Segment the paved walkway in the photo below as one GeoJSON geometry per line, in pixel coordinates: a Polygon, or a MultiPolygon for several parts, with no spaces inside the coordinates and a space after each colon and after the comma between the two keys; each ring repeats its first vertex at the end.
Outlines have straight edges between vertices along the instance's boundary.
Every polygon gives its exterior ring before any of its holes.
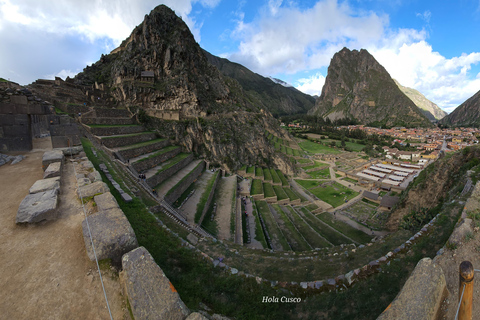
{"type": "Polygon", "coordinates": [[[241,200],[240,196],[237,196],[236,201],[236,205],[235,216],[236,214],[235,221],[235,244],[238,244],[243,245],[243,237],[241,213],[241,200]]]}

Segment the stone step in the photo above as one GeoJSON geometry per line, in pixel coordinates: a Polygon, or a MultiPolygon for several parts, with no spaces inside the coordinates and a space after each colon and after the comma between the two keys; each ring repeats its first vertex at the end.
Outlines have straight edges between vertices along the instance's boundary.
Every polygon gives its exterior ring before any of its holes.
{"type": "Polygon", "coordinates": [[[177,146],[167,146],[167,147],[148,153],[132,159],[130,159],[130,163],[134,168],[138,172],[144,172],[178,155],[182,151],[181,147],[177,146]]]}
{"type": "Polygon", "coordinates": [[[155,132],[143,132],[139,133],[124,135],[100,136],[95,137],[104,145],[109,148],[114,148],[126,146],[138,143],[149,141],[157,138],[155,132]]]}
{"type": "Polygon", "coordinates": [[[100,117],[84,118],[82,117],[81,121],[83,124],[90,125],[94,124],[101,125],[124,125],[135,124],[135,123],[134,119],[127,117],[129,118],[106,118],[100,117]]]}
{"type": "Polygon", "coordinates": [[[178,155],[163,163],[149,170],[144,173],[146,177],[147,184],[151,187],[155,187],[167,179],[187,165],[193,160],[193,155],[185,153],[179,153],[178,155]]]}
{"type": "Polygon", "coordinates": [[[163,138],[158,138],[160,139],[155,139],[148,141],[126,146],[118,148],[116,150],[125,160],[130,159],[134,161],[137,159],[134,159],[143,155],[150,153],[168,146],[170,145],[170,140],[163,138]]]}
{"type": "Polygon", "coordinates": [[[179,170],[170,177],[164,181],[161,185],[156,185],[157,193],[159,196],[163,196],[181,180],[193,170],[197,167],[197,166],[202,160],[194,160],[179,170]]]}

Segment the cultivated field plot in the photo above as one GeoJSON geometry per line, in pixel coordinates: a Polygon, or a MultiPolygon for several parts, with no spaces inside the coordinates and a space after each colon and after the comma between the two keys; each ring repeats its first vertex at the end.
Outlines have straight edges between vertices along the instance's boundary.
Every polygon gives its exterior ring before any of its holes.
{"type": "Polygon", "coordinates": [[[272,214],[283,234],[287,240],[292,250],[297,251],[305,251],[313,249],[306,241],[296,228],[292,221],[288,218],[286,214],[278,204],[272,204],[273,211],[272,209],[272,214]]]}
{"type": "Polygon", "coordinates": [[[306,180],[296,179],[295,181],[314,195],[318,198],[334,207],[337,207],[349,200],[357,196],[359,193],[352,190],[336,182],[327,182],[323,183],[319,181],[306,180]]]}
{"type": "Polygon", "coordinates": [[[312,154],[340,154],[341,152],[340,150],[336,149],[320,144],[307,140],[302,139],[299,143],[299,146],[305,151],[312,154]]]}
{"type": "Polygon", "coordinates": [[[378,205],[373,205],[373,204],[362,201],[358,201],[358,202],[352,205],[347,208],[342,209],[342,212],[347,212],[350,216],[355,217],[355,220],[365,223],[375,215],[377,210],[378,205]]]}
{"type": "Polygon", "coordinates": [[[289,243],[288,243],[278,225],[270,211],[268,204],[264,201],[255,201],[255,205],[257,209],[259,214],[263,219],[265,226],[270,237],[272,249],[276,251],[280,251],[284,250],[285,251],[291,250],[289,243]]]}
{"type": "Polygon", "coordinates": [[[330,226],[318,218],[309,211],[305,206],[301,208],[296,208],[297,213],[320,235],[332,245],[338,245],[343,244],[352,243],[352,241],[346,237],[340,232],[333,227],[330,226]]]}
{"type": "Polygon", "coordinates": [[[330,171],[328,167],[327,168],[323,168],[323,169],[306,172],[306,174],[310,176],[313,179],[330,179],[330,171]]]}
{"type": "Polygon", "coordinates": [[[293,222],[296,228],[312,248],[317,248],[328,247],[332,244],[324,238],[314,229],[290,206],[282,207],[282,208],[287,215],[289,219],[293,222]]]}
{"type": "Polygon", "coordinates": [[[337,219],[331,214],[326,212],[316,215],[322,221],[358,243],[366,243],[370,241],[372,237],[364,232],[354,228],[346,223],[337,219]]]}

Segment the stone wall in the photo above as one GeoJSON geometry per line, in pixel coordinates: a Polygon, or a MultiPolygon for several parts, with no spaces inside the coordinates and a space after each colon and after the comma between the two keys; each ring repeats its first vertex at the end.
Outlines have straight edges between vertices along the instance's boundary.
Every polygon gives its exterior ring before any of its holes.
{"type": "Polygon", "coordinates": [[[24,151],[32,149],[32,140],[30,116],[27,114],[0,114],[0,151],[24,151]]]}
{"type": "Polygon", "coordinates": [[[121,150],[117,152],[125,159],[130,159],[139,156],[143,154],[146,154],[165,147],[170,145],[170,141],[168,139],[164,139],[164,140],[151,144],[145,146],[130,148],[125,150],[121,150]]]}
{"type": "Polygon", "coordinates": [[[205,162],[201,161],[194,170],[193,170],[186,176],[166,194],[165,199],[168,203],[174,203],[193,182],[198,178],[205,168],[205,162]]]}
{"type": "Polygon", "coordinates": [[[85,113],[89,111],[90,111],[90,107],[80,104],[72,104],[57,102],[53,104],[59,109],[64,112],[77,115],[79,113],[85,113]]]}
{"type": "Polygon", "coordinates": [[[109,136],[114,135],[131,134],[143,132],[145,129],[141,126],[114,126],[110,127],[88,127],[88,131],[89,130],[91,134],[99,136],[109,136]]]}
{"type": "Polygon", "coordinates": [[[155,139],[156,137],[155,133],[151,132],[153,133],[135,134],[137,135],[106,138],[98,139],[103,145],[109,148],[113,148],[125,146],[134,144],[144,142],[155,139]]]}
{"type": "Polygon", "coordinates": [[[159,184],[167,179],[182,168],[184,167],[193,160],[193,155],[191,154],[171,167],[147,179],[147,184],[151,187],[153,188],[159,184]]]}
{"type": "Polygon", "coordinates": [[[122,125],[134,124],[135,122],[133,119],[129,118],[103,118],[89,117],[83,118],[82,116],[82,123],[89,125],[91,124],[106,125],[113,125],[117,124],[122,125]]]}
{"type": "Polygon", "coordinates": [[[177,146],[177,148],[171,150],[150,158],[145,158],[140,161],[135,162],[132,164],[134,168],[137,172],[142,172],[149,169],[154,167],[163,162],[169,159],[174,157],[181,152],[181,148],[177,146]]]}
{"type": "Polygon", "coordinates": [[[213,185],[210,191],[210,193],[203,209],[201,217],[198,223],[198,225],[201,225],[206,214],[206,213],[208,210],[214,195],[215,190],[219,180],[221,179],[221,172],[219,172],[216,177],[213,185]]]}
{"type": "Polygon", "coordinates": [[[125,109],[113,109],[99,108],[95,108],[95,117],[106,118],[130,118],[131,114],[129,110],[125,109]]]}

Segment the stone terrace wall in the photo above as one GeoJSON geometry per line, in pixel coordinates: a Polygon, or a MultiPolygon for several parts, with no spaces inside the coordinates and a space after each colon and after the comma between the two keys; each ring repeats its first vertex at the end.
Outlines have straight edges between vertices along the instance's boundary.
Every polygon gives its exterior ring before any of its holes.
{"type": "Polygon", "coordinates": [[[88,129],[93,135],[102,136],[118,135],[125,134],[130,134],[143,132],[145,129],[141,126],[114,126],[112,127],[89,127],[88,129]]]}
{"type": "Polygon", "coordinates": [[[198,178],[205,168],[205,163],[203,160],[200,164],[185,177],[175,186],[169,191],[165,197],[165,200],[169,203],[174,203],[192,183],[198,178]]]}
{"type": "Polygon", "coordinates": [[[137,172],[141,172],[149,169],[154,167],[160,163],[161,163],[169,159],[174,157],[181,152],[181,148],[179,147],[177,148],[176,148],[161,154],[157,156],[133,163],[133,167],[137,172]]]}
{"type": "Polygon", "coordinates": [[[32,150],[32,139],[31,130],[30,119],[28,114],[0,114],[0,151],[17,151],[32,150]]]}
{"type": "Polygon", "coordinates": [[[211,202],[213,198],[215,191],[217,185],[219,180],[221,179],[221,172],[219,172],[216,177],[208,198],[206,202],[200,219],[198,223],[198,225],[201,225],[204,218],[209,208],[211,202]]]}
{"type": "Polygon", "coordinates": [[[171,167],[147,179],[147,183],[150,187],[154,187],[156,186],[167,179],[182,168],[184,167],[193,160],[193,155],[191,154],[171,167]]]}
{"type": "Polygon", "coordinates": [[[155,139],[156,137],[155,133],[144,133],[146,134],[141,134],[129,136],[125,136],[108,138],[98,139],[101,142],[103,142],[103,145],[109,148],[121,147],[124,146],[144,142],[155,139]]]}
{"type": "Polygon", "coordinates": [[[112,109],[96,108],[95,111],[95,117],[104,118],[130,118],[131,114],[129,110],[125,109],[112,109]]]}
{"type": "Polygon", "coordinates": [[[125,159],[130,159],[141,155],[146,154],[165,147],[170,145],[171,144],[169,140],[165,139],[166,140],[160,141],[155,143],[140,147],[136,147],[118,151],[119,154],[125,159]]]}
{"type": "Polygon", "coordinates": [[[104,125],[116,125],[114,124],[123,125],[133,124],[135,123],[134,119],[128,118],[88,118],[90,117],[83,118],[82,116],[82,123],[86,124],[87,125],[93,124],[104,125]]]}

